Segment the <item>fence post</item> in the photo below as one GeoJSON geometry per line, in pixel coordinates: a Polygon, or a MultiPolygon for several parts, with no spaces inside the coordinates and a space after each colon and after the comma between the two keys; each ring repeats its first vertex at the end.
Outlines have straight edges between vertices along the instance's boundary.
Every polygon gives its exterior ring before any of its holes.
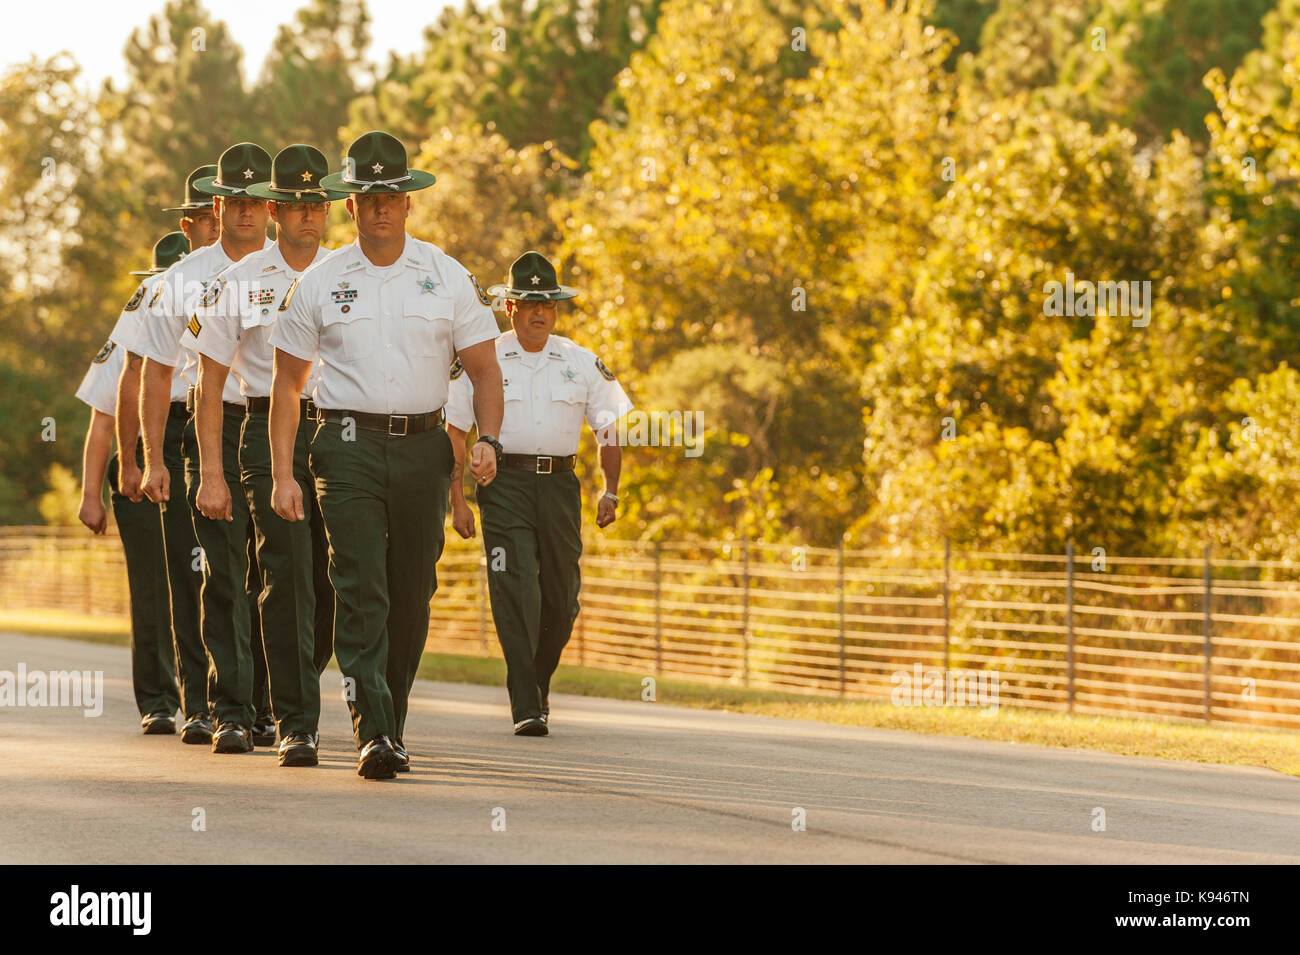
{"type": "Polygon", "coordinates": [[[1073,609],[1074,587],[1074,547],[1072,539],[1067,542],[1066,617],[1067,639],[1067,658],[1068,694],[1067,711],[1073,713],[1075,700],[1075,639],[1073,609]]]}
{"type": "Polygon", "coordinates": [[[747,687],[749,683],[749,594],[750,587],[749,570],[748,538],[746,529],[743,533],[741,545],[742,565],[742,685],[747,687]]]}
{"type": "Polygon", "coordinates": [[[839,694],[842,698],[846,692],[846,634],[845,611],[845,558],[843,537],[841,536],[838,543],[838,617],[839,629],[838,638],[839,660],[839,694]]]}
{"type": "Polygon", "coordinates": [[[482,655],[487,656],[486,630],[487,626],[487,575],[488,571],[486,554],[477,561],[482,571],[478,574],[479,592],[480,651],[482,655]]]}
{"type": "Polygon", "coordinates": [[[655,642],[655,669],[656,675],[662,675],[662,640],[661,617],[661,542],[657,541],[654,544],[654,620],[655,642]]]}
{"type": "Polygon", "coordinates": [[[1204,547],[1204,587],[1203,610],[1204,650],[1204,696],[1205,722],[1211,722],[1212,693],[1211,684],[1212,646],[1211,606],[1212,590],[1212,570],[1210,556],[1211,548],[1208,542],[1204,547]]]}
{"type": "Polygon", "coordinates": [[[945,538],[944,553],[943,602],[944,621],[943,625],[944,643],[944,657],[945,687],[947,684],[947,675],[950,663],[950,541],[945,538]]]}

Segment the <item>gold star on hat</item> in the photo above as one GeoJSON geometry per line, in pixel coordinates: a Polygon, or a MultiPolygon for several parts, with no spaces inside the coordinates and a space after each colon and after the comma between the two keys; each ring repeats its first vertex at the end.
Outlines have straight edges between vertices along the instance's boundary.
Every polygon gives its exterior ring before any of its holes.
{"type": "Polygon", "coordinates": [[[310,182],[312,178],[311,170],[305,170],[302,174],[302,180],[305,182],[310,182]]]}
{"type": "Polygon", "coordinates": [[[243,170],[243,174],[245,178],[250,180],[254,178],[254,172],[251,168],[243,170]]]}

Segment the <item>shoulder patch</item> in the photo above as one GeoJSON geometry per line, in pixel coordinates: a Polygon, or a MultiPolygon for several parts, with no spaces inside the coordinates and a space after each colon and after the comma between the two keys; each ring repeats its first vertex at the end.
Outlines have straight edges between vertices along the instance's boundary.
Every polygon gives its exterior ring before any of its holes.
{"type": "Polygon", "coordinates": [[[124,307],[124,311],[133,311],[139,307],[145,293],[145,286],[141,284],[124,307]]]}
{"type": "Polygon", "coordinates": [[[490,307],[492,306],[492,300],[481,287],[475,275],[472,272],[468,274],[477,296],[481,304],[490,307]]]}
{"type": "Polygon", "coordinates": [[[282,312],[287,310],[290,304],[292,298],[299,284],[299,278],[295,278],[289,287],[283,299],[278,307],[278,311],[282,312]]]}
{"type": "Polygon", "coordinates": [[[92,359],[92,363],[103,363],[109,357],[116,345],[110,338],[92,359]]]}
{"type": "Polygon", "coordinates": [[[216,304],[220,297],[225,285],[225,281],[219,278],[214,280],[206,286],[200,302],[200,307],[208,307],[216,304]]]}
{"type": "Polygon", "coordinates": [[[202,327],[196,316],[198,315],[192,315],[187,325],[188,329],[193,336],[197,337],[200,333],[202,327]]]}
{"type": "Polygon", "coordinates": [[[605,379],[611,381],[615,381],[615,376],[598,356],[595,360],[596,368],[605,379]]]}
{"type": "Polygon", "coordinates": [[[460,358],[458,356],[450,366],[450,380],[456,380],[465,372],[460,358]]]}

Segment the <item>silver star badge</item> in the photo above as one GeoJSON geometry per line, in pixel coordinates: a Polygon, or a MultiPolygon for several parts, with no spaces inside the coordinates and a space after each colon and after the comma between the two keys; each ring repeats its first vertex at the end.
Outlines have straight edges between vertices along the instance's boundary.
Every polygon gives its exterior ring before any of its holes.
{"type": "Polygon", "coordinates": [[[435,291],[439,284],[429,279],[420,280],[420,287],[421,293],[431,293],[435,291]]]}
{"type": "Polygon", "coordinates": [[[534,285],[538,285],[540,282],[540,276],[533,276],[531,279],[531,283],[534,285]]]}
{"type": "Polygon", "coordinates": [[[250,168],[243,171],[244,178],[247,180],[250,180],[254,178],[254,171],[250,168]]]}
{"type": "Polygon", "coordinates": [[[377,162],[372,165],[372,171],[377,174],[382,173],[384,167],[383,164],[377,162]]]}

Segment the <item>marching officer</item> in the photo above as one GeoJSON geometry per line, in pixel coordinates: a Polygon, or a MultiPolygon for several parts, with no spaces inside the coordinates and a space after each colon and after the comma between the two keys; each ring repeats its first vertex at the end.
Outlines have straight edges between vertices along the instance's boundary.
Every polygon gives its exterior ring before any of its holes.
{"type": "Polygon", "coordinates": [[[318,423],[310,442],[309,461],[329,541],[329,577],[336,593],[335,654],[346,682],[362,778],[389,778],[410,767],[403,740],[408,698],[428,632],[429,603],[437,587],[436,563],[443,550],[447,489],[455,458],[442,423],[453,353],[476,385],[476,411],[485,443],[475,446],[471,470],[482,483],[492,480],[496,466],[495,436],[502,414],[502,386],[492,341],[497,335],[496,321],[476,280],[452,256],[404,231],[412,193],[434,184],[434,175],[409,168],[403,143],[383,132],[369,132],[349,145],[343,171],[321,179],[321,188],[351,193],[346,204],[359,238],[302,274],[291,288],[270,337],[276,350],[270,425],[274,511],[291,521],[306,518],[301,487],[292,470],[299,401],[317,353],[321,361],[313,397],[318,423]]]}
{"type": "MultiPolygon", "coordinates": [[[[622,456],[616,423],[633,408],[614,375],[594,353],[554,333],[559,301],[576,297],[578,290],[558,284],[556,270],[539,252],[529,250],[512,263],[507,284],[490,287],[489,295],[502,297],[513,329],[497,338],[495,346],[504,381],[505,410],[499,438],[505,454],[494,482],[476,487],[488,564],[489,593],[495,625],[507,666],[507,684],[516,735],[547,736],[550,681],[571,632],[579,608],[581,537],[581,490],[574,469],[584,419],[595,432],[605,489],[597,508],[597,525],[602,528],[615,521],[622,456]]],[[[453,366],[451,392],[446,411],[449,435],[460,463],[467,434],[477,419],[474,383],[453,366]]],[[[474,519],[459,479],[451,483],[452,526],[466,539],[474,536],[474,519]]]]}
{"type": "MultiPolygon", "coordinates": [[[[211,744],[212,728],[206,700],[208,665],[200,634],[200,567],[195,566],[198,545],[188,507],[167,508],[155,505],[162,530],[167,578],[171,636],[185,722],[180,733],[182,743],[204,745],[211,744]]],[[[137,465],[137,455],[123,454],[123,450],[138,446],[140,434],[139,408],[140,376],[143,360],[132,344],[142,318],[157,304],[165,288],[161,281],[145,281],[146,293],[131,311],[133,321],[115,328],[110,341],[125,352],[117,387],[116,420],[120,493],[134,502],[145,502],[141,489],[142,465],[137,465]]],[[[186,245],[182,250],[162,250],[163,243],[176,241],[165,236],[154,248],[152,274],[158,276],[192,249],[205,247],[216,241],[218,230],[211,199],[193,190],[194,180],[216,173],[216,165],[204,165],[191,172],[185,186],[185,200],[178,206],[162,210],[182,213],[179,223],[186,245]]],[[[185,415],[184,406],[188,386],[177,366],[171,384],[171,402],[182,414],[168,417],[163,452],[174,486],[182,486],[184,473],[181,445],[185,415]]]]}
{"type": "MultiPolygon", "coordinates": [[[[264,687],[255,685],[257,656],[265,674],[265,660],[255,614],[256,576],[248,560],[253,530],[243,494],[233,497],[231,520],[211,520],[197,508],[196,497],[203,477],[223,477],[238,484],[238,445],[245,409],[236,376],[227,376],[223,391],[214,396],[199,390],[191,391],[195,408],[206,400],[221,400],[223,422],[205,436],[205,444],[222,443],[224,455],[215,472],[204,473],[210,462],[200,457],[194,416],[186,420],[183,444],[187,496],[203,560],[201,635],[209,661],[208,704],[217,727],[211,739],[214,753],[250,753],[255,745],[274,745],[275,732],[264,687]]],[[[220,271],[249,254],[271,245],[265,234],[268,214],[265,202],[246,194],[248,186],[270,179],[270,155],[253,143],[238,143],[221,153],[216,175],[195,179],[194,189],[214,197],[213,209],[220,228],[219,241],[180,260],[164,276],[165,287],[160,304],[147,315],[137,340],[145,360],[140,401],[145,450],[144,492],[152,501],[167,502],[171,497],[170,476],[161,454],[167,416],[177,413],[174,403],[168,411],[171,377],[181,358],[183,332],[200,332],[197,310],[215,303],[221,287],[215,280],[220,271]]],[[[196,357],[189,355],[183,373],[192,386],[199,385],[196,357]]]]}
{"type": "MultiPolygon", "coordinates": [[[[135,438],[125,454],[113,455],[117,384],[125,364],[125,350],[113,340],[134,324],[135,312],[157,282],[142,282],[121,313],[108,340],[94,358],[75,395],[92,409],[83,455],[83,487],[79,519],[96,534],[104,534],[107,522],[101,490],[107,469],[113,511],[125,555],[131,618],[133,688],[144,734],[175,734],[175,714],[182,701],[177,689],[165,553],[158,504],[132,500],[121,492],[119,456],[138,466],[143,461],[135,438]]],[[[175,231],[164,236],[154,245],[151,269],[131,275],[156,276],[190,250],[184,233],[175,231]]]]}
{"type": "MultiPolygon", "coordinates": [[[[288,522],[271,510],[272,480],[268,426],[274,355],[269,338],[278,307],[301,271],[331,254],[320,245],[330,202],[347,194],[322,189],[318,182],[329,172],[324,154],[309,145],[290,145],[279,152],[272,162],[270,182],[248,186],[248,195],[265,200],[277,232],[277,242],[262,251],[252,253],[220,272],[217,302],[196,312],[198,334],[184,333],[200,356],[200,392],[209,397],[220,394],[230,371],[237,374],[247,409],[237,450],[241,483],[232,492],[245,495],[256,532],[258,565],[263,578],[259,607],[272,702],[280,738],[279,763],[283,766],[310,766],[318,764],[319,678],[332,653],[333,593],[328,581],[328,557],[324,526],[307,462],[307,442],[314,423],[305,414],[314,374],[302,394],[293,455],[293,471],[309,513],[307,522],[288,522]]],[[[196,499],[200,511],[213,520],[230,520],[232,490],[217,469],[224,457],[221,443],[203,443],[219,432],[206,419],[221,414],[216,400],[199,402],[198,433],[204,473],[196,499]]]]}

